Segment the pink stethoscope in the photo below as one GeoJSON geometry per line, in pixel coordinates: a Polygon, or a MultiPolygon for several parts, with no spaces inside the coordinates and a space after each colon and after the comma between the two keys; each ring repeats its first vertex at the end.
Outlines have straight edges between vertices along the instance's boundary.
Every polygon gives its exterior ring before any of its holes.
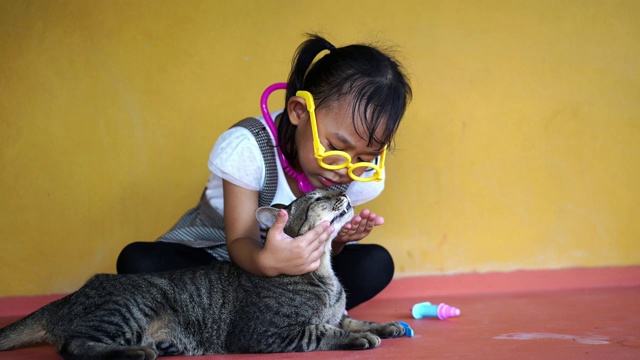
{"type": "Polygon", "coordinates": [[[270,114],[267,103],[268,99],[272,92],[279,90],[286,89],[287,85],[286,83],[275,83],[266,88],[261,97],[261,101],[260,102],[262,114],[266,121],[265,121],[274,138],[276,148],[284,171],[297,182],[297,186],[303,193],[307,193],[315,189],[315,188],[310,182],[306,175],[293,169],[283,154],[280,147],[279,143],[277,130],[275,126],[275,123],[270,114]]]}

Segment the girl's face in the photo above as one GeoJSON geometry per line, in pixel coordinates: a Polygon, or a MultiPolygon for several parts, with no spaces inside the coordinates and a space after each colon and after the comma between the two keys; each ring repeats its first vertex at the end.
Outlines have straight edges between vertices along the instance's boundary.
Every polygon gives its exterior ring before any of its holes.
{"type": "MultiPolygon", "coordinates": [[[[360,127],[356,130],[352,116],[352,112],[348,100],[341,100],[315,109],[319,141],[325,147],[326,151],[335,150],[340,150],[350,154],[353,163],[362,162],[372,162],[382,151],[383,146],[379,144],[371,144],[374,146],[367,146],[367,141],[357,134],[366,134],[366,130],[361,127],[359,118],[354,122],[360,127]]],[[[328,170],[319,165],[314,153],[313,142],[313,137],[309,114],[304,98],[294,96],[289,100],[288,107],[289,118],[292,124],[297,126],[295,137],[298,154],[299,170],[303,171],[313,186],[323,189],[339,184],[345,184],[353,181],[348,175],[346,168],[338,170],[328,170]]],[[[361,176],[366,168],[359,168],[354,170],[354,175],[361,176]]],[[[330,158],[324,161],[329,162],[330,158]]]]}

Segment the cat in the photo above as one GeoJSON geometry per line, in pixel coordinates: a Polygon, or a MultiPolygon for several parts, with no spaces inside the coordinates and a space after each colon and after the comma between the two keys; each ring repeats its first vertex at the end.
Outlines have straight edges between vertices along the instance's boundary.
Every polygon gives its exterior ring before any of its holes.
{"type": "MultiPolygon", "coordinates": [[[[299,276],[264,277],[250,274],[231,262],[222,262],[216,265],[160,273],[123,275],[97,274],[77,291],[49,304],[0,330],[0,350],[8,350],[42,342],[52,343],[64,359],[137,359],[152,360],[165,355],[195,355],[233,353],[301,352],[319,350],[355,350],[378,347],[382,339],[403,336],[406,330],[397,322],[377,323],[354,320],[345,315],[345,292],[332,270],[330,261],[331,241],[327,241],[319,270],[299,276]]],[[[284,232],[295,238],[324,221],[330,221],[335,230],[330,239],[353,217],[354,212],[349,199],[343,191],[315,190],[292,202],[285,210],[290,214],[284,232]]],[[[256,211],[257,219],[269,228],[274,222],[279,208],[263,207],[256,211]]]]}

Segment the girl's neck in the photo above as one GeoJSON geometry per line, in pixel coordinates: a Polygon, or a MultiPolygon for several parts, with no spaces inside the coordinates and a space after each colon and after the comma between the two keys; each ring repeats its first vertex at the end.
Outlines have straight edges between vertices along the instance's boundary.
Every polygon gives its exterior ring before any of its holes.
{"type": "Polygon", "coordinates": [[[302,196],[306,193],[303,192],[299,189],[297,180],[293,178],[287,173],[285,171],[285,177],[290,188],[292,192],[295,196],[297,198],[302,196]]]}
{"type": "MultiPolygon", "coordinates": [[[[305,194],[299,189],[298,185],[297,180],[290,175],[290,174],[285,171],[284,170],[285,177],[290,188],[292,192],[295,196],[296,198],[300,197],[305,194]]],[[[277,128],[282,117],[282,113],[278,115],[274,118],[274,122],[277,128]]],[[[294,164],[290,164],[292,168],[296,169],[298,167],[294,164]]],[[[282,148],[280,148],[280,151],[282,151],[282,148]]]]}

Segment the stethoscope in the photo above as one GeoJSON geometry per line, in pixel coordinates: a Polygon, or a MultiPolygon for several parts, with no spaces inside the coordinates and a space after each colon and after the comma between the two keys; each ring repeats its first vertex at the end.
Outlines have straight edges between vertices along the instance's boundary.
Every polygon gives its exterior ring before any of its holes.
{"type": "Polygon", "coordinates": [[[297,182],[297,186],[304,194],[316,189],[310,182],[306,175],[302,172],[299,172],[293,169],[283,154],[279,144],[278,135],[275,123],[270,114],[267,103],[269,97],[274,91],[286,89],[287,85],[286,83],[275,83],[266,88],[261,97],[261,101],[260,102],[262,114],[269,129],[273,136],[278,155],[284,171],[297,182]]]}

